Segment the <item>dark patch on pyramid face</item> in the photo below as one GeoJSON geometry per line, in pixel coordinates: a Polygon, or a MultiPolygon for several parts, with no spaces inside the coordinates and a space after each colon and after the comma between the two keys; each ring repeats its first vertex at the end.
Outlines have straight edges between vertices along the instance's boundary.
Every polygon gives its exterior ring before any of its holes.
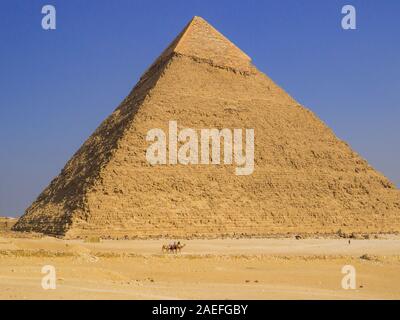
{"type": "Polygon", "coordinates": [[[400,196],[393,184],[354,152],[309,110],[301,106],[270,79],[251,64],[250,58],[201,18],[195,17],[144,74],[136,86],[115,111],[103,122],[66,165],[62,171],[27,210],[13,229],[21,231],[34,231],[70,237],[79,237],[96,234],[105,237],[183,237],[262,236],[285,233],[333,233],[340,229],[344,232],[390,232],[399,231],[400,196]],[[146,133],[153,128],[160,128],[167,132],[169,121],[175,121],[183,128],[255,128],[255,170],[251,176],[234,176],[234,166],[178,165],[151,166],[146,159],[146,133]]]}

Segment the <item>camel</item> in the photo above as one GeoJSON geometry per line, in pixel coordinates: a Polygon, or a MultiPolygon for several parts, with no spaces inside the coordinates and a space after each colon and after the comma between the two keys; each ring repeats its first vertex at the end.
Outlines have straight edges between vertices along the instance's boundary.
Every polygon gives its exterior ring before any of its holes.
{"type": "Polygon", "coordinates": [[[172,243],[165,245],[162,246],[162,252],[172,252],[174,251],[177,244],[176,243],[175,241],[174,243],[172,243]]]}
{"type": "Polygon", "coordinates": [[[185,247],[186,244],[181,244],[178,240],[178,242],[171,243],[167,245],[163,245],[162,248],[162,252],[167,252],[167,253],[171,252],[172,253],[176,253],[181,252],[182,248],[185,247]]]}
{"type": "Polygon", "coordinates": [[[179,241],[176,247],[176,249],[178,252],[182,252],[180,251],[187,245],[185,244],[180,244],[180,243],[179,241]]]}

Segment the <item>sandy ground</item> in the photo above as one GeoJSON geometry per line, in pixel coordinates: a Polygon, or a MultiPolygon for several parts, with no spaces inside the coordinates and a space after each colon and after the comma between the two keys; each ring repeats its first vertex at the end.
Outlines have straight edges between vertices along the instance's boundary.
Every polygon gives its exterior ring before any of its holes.
{"type": "Polygon", "coordinates": [[[91,243],[50,238],[32,239],[0,237],[0,298],[5,299],[207,299],[400,299],[400,239],[395,237],[382,240],[352,240],[350,245],[347,239],[251,239],[229,240],[195,240],[185,241],[186,245],[181,254],[162,254],[161,247],[165,240],[113,240],[91,243]],[[45,265],[53,265],[56,271],[57,285],[56,290],[44,290],[41,285],[43,275],[40,269],[45,265]],[[340,271],[345,264],[356,267],[356,290],[343,290],[340,284],[344,275],[340,271]]]}

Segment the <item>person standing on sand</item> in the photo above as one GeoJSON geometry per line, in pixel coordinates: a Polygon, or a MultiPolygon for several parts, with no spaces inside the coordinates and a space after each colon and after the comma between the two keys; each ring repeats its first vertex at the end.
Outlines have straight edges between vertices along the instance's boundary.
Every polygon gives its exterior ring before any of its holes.
{"type": "Polygon", "coordinates": [[[169,247],[170,251],[174,252],[174,250],[175,250],[177,245],[175,240],[174,242],[169,245],[169,247]]]}

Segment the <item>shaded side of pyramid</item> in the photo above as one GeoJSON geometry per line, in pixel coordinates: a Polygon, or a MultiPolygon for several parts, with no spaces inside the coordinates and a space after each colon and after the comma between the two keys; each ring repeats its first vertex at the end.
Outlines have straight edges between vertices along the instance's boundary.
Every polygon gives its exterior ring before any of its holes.
{"type": "Polygon", "coordinates": [[[60,173],[26,211],[13,229],[23,231],[33,231],[66,236],[72,238],[93,235],[116,238],[125,237],[149,238],[154,237],[183,237],[262,236],[287,233],[329,234],[337,231],[367,233],[400,231],[400,193],[390,181],[374,169],[345,143],[337,138],[331,130],[310,111],[298,103],[251,64],[250,58],[201,18],[195,17],[145,73],[133,90],[111,116],[107,118],[71,159],[60,173]],[[255,171],[249,176],[235,176],[235,165],[150,165],[146,159],[146,134],[151,129],[160,128],[167,132],[170,120],[177,121],[179,128],[255,128],[255,171]]]}

